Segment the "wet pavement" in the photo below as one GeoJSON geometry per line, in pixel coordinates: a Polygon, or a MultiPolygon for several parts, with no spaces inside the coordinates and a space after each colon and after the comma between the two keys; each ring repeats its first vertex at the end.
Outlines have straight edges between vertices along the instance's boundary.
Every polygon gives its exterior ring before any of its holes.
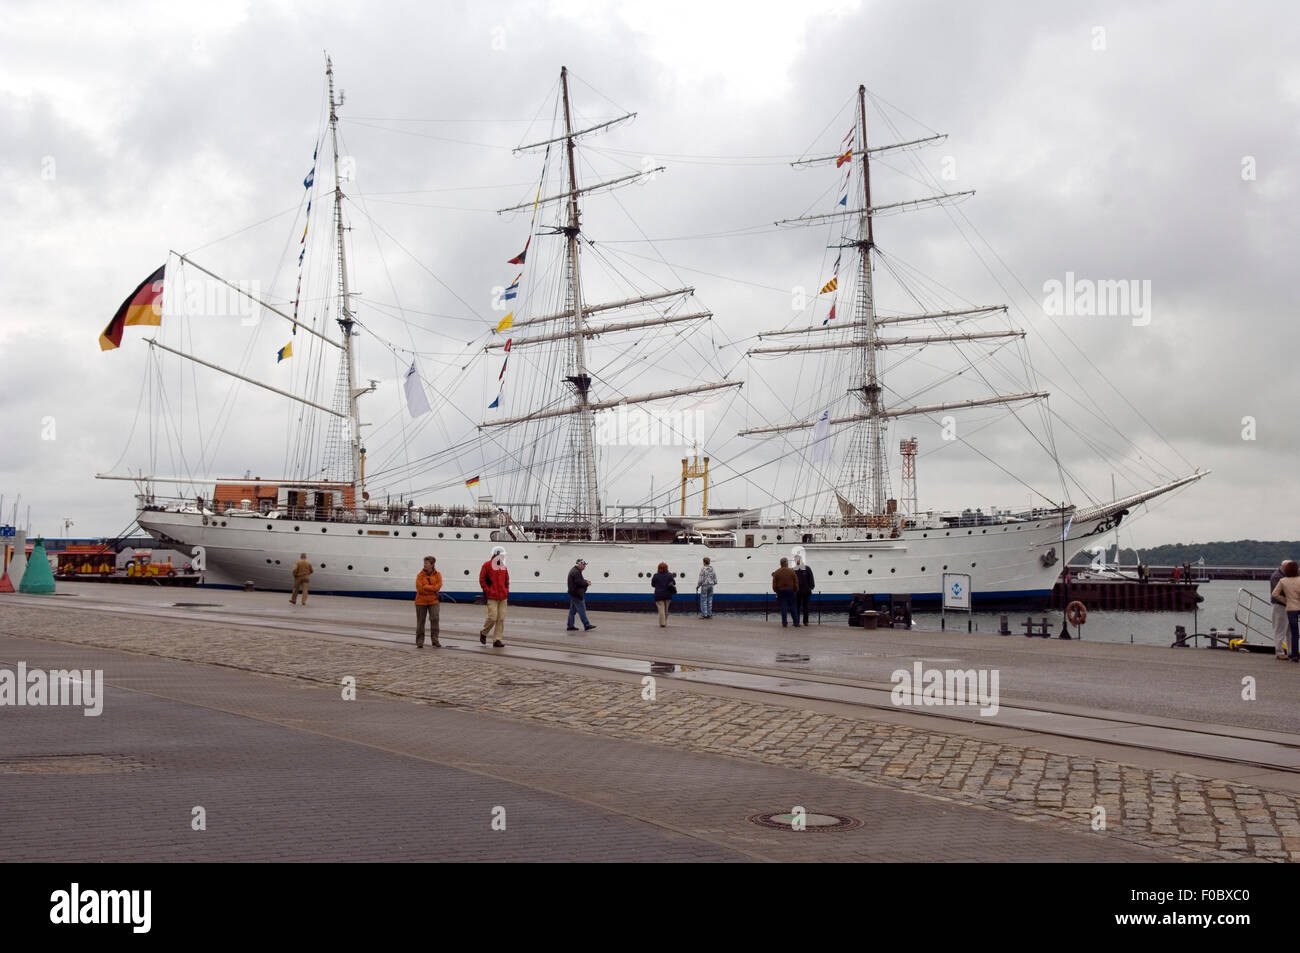
{"type": "MultiPolygon", "coordinates": [[[[468,770],[626,815],[625,804],[643,804],[635,819],[743,854],[738,859],[816,859],[819,855],[751,840],[770,836],[737,816],[791,810],[792,806],[874,820],[853,831],[814,836],[867,839],[833,849],[846,859],[1030,859],[1117,859],[1112,850],[1145,851],[1144,857],[1300,859],[1295,773],[1134,748],[971,719],[960,721],[880,704],[885,687],[808,671],[869,638],[919,641],[891,664],[980,665],[984,651],[1015,656],[1035,649],[950,642],[952,634],[882,632],[799,630],[811,661],[777,661],[773,651],[762,667],[686,665],[672,646],[691,648],[696,661],[748,636],[750,659],[769,651],[754,644],[785,635],[718,620],[677,619],[660,631],[652,616],[598,614],[598,631],[577,638],[562,631],[563,612],[512,608],[505,650],[483,649],[475,639],[482,609],[444,606],[442,633],[451,650],[414,649],[406,603],[314,597],[306,610],[275,594],[201,591],[202,600],[137,590],[108,601],[66,585],[67,596],[0,599],[0,659],[102,656],[112,690],[263,719],[287,731],[320,733],[468,770]],[[397,707],[359,735],[358,707],[333,704],[342,678],[354,678],[361,700],[397,707]],[[460,716],[453,739],[440,722],[431,748],[412,753],[405,747],[424,736],[413,726],[431,712],[460,716]],[[673,798],[696,776],[712,778],[691,795],[711,810],[683,829],[675,820],[685,808],[673,798]],[[231,701],[218,688],[236,674],[267,691],[254,702],[231,701]],[[649,776],[628,788],[626,765],[662,761],[658,788],[649,776]],[[307,715],[293,710],[301,691],[320,692],[324,707],[307,715]],[[176,667],[168,679],[131,674],[130,665],[176,667]],[[779,769],[792,785],[767,788],[758,780],[766,769],[779,769]],[[544,746],[572,751],[572,765],[550,764],[544,746]],[[739,771],[757,787],[716,786],[739,771]],[[947,832],[949,847],[925,837],[934,824],[947,832]],[[597,751],[608,751],[616,770],[588,760],[597,751]],[[1031,843],[1013,833],[1027,827],[1047,840],[1031,843]],[[564,784],[538,786],[541,775],[564,784]],[[1094,829],[1100,808],[1106,828],[1094,829]]],[[[1003,674],[1002,710],[1024,718],[1081,718],[1114,737],[1162,730],[1240,762],[1251,744],[1278,746],[1268,763],[1281,763],[1295,738],[1285,733],[1156,719],[1137,724],[1101,707],[1059,702],[1016,710],[1003,674]]],[[[602,821],[615,848],[669,858],[682,846],[602,821]]],[[[1171,649],[1127,656],[1128,697],[1151,681],[1172,680],[1161,668],[1171,649]]],[[[57,733],[29,735],[10,709],[0,714],[25,730],[8,738],[21,754],[69,753],[57,733]]],[[[1231,655],[1205,652],[1175,663],[1207,679],[1233,679],[1231,655]]],[[[1108,653],[1128,646],[1091,646],[1071,657],[1093,676],[1119,664],[1108,653]]],[[[249,737],[252,750],[295,741],[249,737]]],[[[467,781],[449,776],[436,783],[471,792],[467,781]]],[[[1274,690],[1272,679],[1259,679],[1260,696],[1274,690]]],[[[127,742],[140,733],[124,720],[127,742]]],[[[31,812],[14,820],[34,824],[31,812]]]]}

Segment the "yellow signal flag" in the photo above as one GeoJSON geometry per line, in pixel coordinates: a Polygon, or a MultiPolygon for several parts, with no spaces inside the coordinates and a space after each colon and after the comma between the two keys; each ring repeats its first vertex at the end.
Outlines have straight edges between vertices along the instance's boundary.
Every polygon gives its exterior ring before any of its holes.
{"type": "Polygon", "coordinates": [[[513,327],[513,312],[510,312],[501,320],[495,329],[498,334],[513,327]]]}
{"type": "Polygon", "coordinates": [[[819,292],[819,294],[824,294],[836,290],[838,286],[838,281],[837,277],[834,277],[823,286],[819,292]]]}

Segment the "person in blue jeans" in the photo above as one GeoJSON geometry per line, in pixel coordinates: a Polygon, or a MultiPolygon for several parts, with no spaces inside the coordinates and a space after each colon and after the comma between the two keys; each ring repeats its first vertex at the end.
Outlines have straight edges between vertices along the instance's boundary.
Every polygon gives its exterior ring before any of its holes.
{"type": "Polygon", "coordinates": [[[697,588],[699,594],[701,618],[713,618],[712,608],[713,594],[717,581],[716,573],[710,562],[710,558],[706,556],[703,560],[703,564],[698,577],[697,588]]]}
{"type": "Polygon", "coordinates": [[[795,628],[800,626],[797,604],[798,579],[794,570],[789,567],[789,563],[787,557],[781,557],[780,562],[780,567],[772,573],[772,588],[776,594],[783,627],[788,627],[787,615],[793,617],[795,628]]]}
{"type": "Polygon", "coordinates": [[[578,631],[574,624],[575,615],[581,618],[585,631],[589,631],[597,627],[588,621],[585,606],[585,594],[591,583],[582,575],[587,565],[584,559],[579,558],[568,574],[567,587],[570,603],[566,631],[578,631]]]}
{"type": "Polygon", "coordinates": [[[1272,597],[1284,601],[1288,621],[1290,657],[1292,662],[1300,662],[1300,567],[1295,560],[1287,560],[1281,566],[1282,578],[1272,592],[1272,597]]]}

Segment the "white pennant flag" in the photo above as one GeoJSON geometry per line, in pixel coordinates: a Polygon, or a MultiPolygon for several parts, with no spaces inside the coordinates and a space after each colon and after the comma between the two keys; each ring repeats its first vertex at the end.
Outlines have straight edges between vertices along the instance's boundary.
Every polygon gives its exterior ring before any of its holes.
{"type": "Polygon", "coordinates": [[[829,438],[830,433],[829,410],[825,410],[817,420],[814,429],[814,460],[819,462],[829,459],[831,447],[829,438]]]}
{"type": "Polygon", "coordinates": [[[404,389],[410,415],[414,418],[430,411],[431,409],[415,366],[414,361],[405,376],[404,389]]]}

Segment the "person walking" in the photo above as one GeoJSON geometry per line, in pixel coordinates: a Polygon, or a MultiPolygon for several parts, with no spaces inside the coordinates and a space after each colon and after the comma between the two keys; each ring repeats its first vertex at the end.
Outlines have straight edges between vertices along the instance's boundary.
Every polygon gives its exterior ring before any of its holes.
{"type": "Polygon", "coordinates": [[[576,614],[583,621],[584,631],[592,630],[597,627],[590,623],[586,613],[585,602],[585,593],[592,583],[584,577],[583,573],[587,564],[584,559],[579,558],[569,572],[567,580],[567,587],[570,603],[566,631],[578,631],[574,623],[576,614]]]}
{"type": "Polygon", "coordinates": [[[798,580],[795,571],[790,568],[788,558],[782,557],[780,561],[780,567],[772,573],[772,588],[776,594],[783,627],[788,627],[787,614],[793,617],[795,628],[800,626],[796,603],[798,580]]]}
{"type": "Polygon", "coordinates": [[[802,619],[805,626],[809,625],[809,611],[811,595],[815,587],[815,583],[813,571],[804,561],[802,556],[796,556],[795,573],[797,580],[796,622],[799,615],[802,615],[802,619]]]}
{"type": "Polygon", "coordinates": [[[307,602],[309,585],[309,578],[313,571],[312,563],[307,559],[307,553],[300,553],[300,558],[295,565],[292,571],[292,576],[294,584],[290,604],[295,604],[300,591],[302,596],[302,605],[306,606],[307,602]]]}
{"type": "Polygon", "coordinates": [[[665,562],[659,562],[657,572],[651,579],[660,627],[666,627],[670,602],[677,592],[675,584],[675,578],[665,562]]]}
{"type": "Polygon", "coordinates": [[[702,565],[697,582],[697,590],[699,594],[699,604],[700,618],[713,618],[712,604],[714,589],[717,584],[716,570],[711,566],[710,557],[705,556],[702,561],[702,565]]]}
{"type": "Polygon", "coordinates": [[[1272,613],[1272,621],[1275,644],[1275,656],[1279,659],[1285,659],[1289,657],[1288,646],[1288,624],[1285,599],[1272,595],[1283,577],[1282,567],[1285,561],[1272,574],[1269,580],[1269,588],[1272,613]]]}
{"type": "Polygon", "coordinates": [[[431,647],[441,647],[439,618],[440,608],[440,593],[443,583],[441,573],[436,570],[436,559],[432,556],[424,557],[422,570],[417,574],[415,586],[416,633],[415,642],[417,648],[423,648],[426,619],[431,619],[431,647]]]}
{"type": "Polygon", "coordinates": [[[1295,560],[1286,560],[1281,567],[1282,578],[1272,591],[1272,597],[1284,600],[1288,626],[1288,637],[1289,657],[1292,662],[1300,662],[1300,635],[1298,631],[1300,619],[1300,567],[1295,560]]]}
{"type": "Polygon", "coordinates": [[[493,647],[504,647],[503,636],[509,590],[509,574],[504,562],[506,553],[503,547],[493,547],[491,557],[482,565],[479,576],[479,584],[484,594],[486,605],[486,620],[480,632],[480,643],[486,645],[488,632],[493,631],[493,647]]]}

